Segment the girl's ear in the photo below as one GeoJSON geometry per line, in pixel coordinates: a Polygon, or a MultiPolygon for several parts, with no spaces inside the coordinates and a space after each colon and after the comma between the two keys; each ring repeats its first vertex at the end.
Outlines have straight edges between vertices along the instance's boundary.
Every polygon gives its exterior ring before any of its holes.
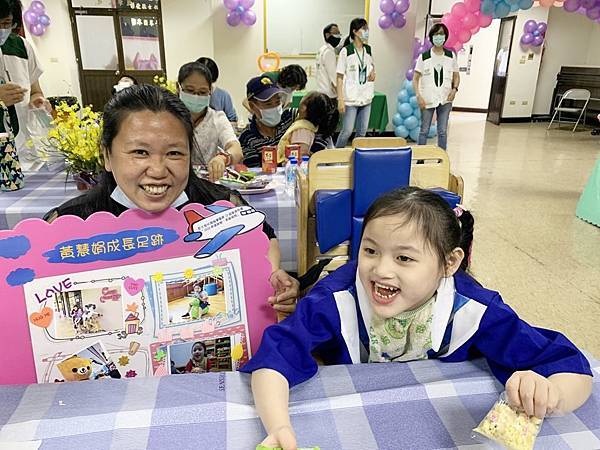
{"type": "Polygon", "coordinates": [[[107,148],[103,146],[101,148],[102,156],[104,163],[104,167],[106,171],[107,172],[111,172],[111,168],[110,155],[107,148]]]}
{"type": "Polygon", "coordinates": [[[446,258],[445,267],[445,276],[450,277],[454,275],[458,271],[463,260],[465,255],[463,249],[459,247],[455,247],[446,258]]]}

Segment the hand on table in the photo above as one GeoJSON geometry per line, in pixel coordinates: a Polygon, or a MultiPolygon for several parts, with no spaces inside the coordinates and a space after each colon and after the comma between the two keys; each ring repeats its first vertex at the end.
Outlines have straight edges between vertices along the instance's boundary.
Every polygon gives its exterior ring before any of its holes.
{"type": "Polygon", "coordinates": [[[268,302],[278,311],[289,314],[294,312],[296,308],[296,304],[299,293],[299,282],[282,269],[279,269],[272,273],[269,280],[275,292],[275,295],[268,298],[268,302]]]}
{"type": "Polygon", "coordinates": [[[509,403],[512,406],[523,409],[528,415],[537,417],[541,419],[546,415],[560,410],[560,406],[562,402],[562,392],[548,379],[532,371],[519,371],[514,373],[508,380],[505,387],[509,403]]]}
{"type": "Polygon", "coordinates": [[[265,438],[261,444],[266,447],[271,448],[281,448],[284,450],[297,450],[297,444],[295,434],[290,426],[283,426],[275,430],[265,438]]]}
{"type": "Polygon", "coordinates": [[[0,99],[7,107],[23,101],[25,93],[28,91],[15,83],[10,82],[5,84],[0,85],[0,99]]]}
{"type": "Polygon", "coordinates": [[[208,165],[209,179],[211,182],[215,182],[219,180],[223,176],[226,166],[226,159],[224,155],[218,154],[210,160],[208,165]]]}

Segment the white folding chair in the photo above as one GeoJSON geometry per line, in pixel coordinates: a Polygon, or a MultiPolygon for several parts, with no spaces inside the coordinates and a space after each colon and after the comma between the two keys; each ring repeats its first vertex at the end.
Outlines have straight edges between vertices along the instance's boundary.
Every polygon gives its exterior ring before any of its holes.
{"type": "Polygon", "coordinates": [[[559,129],[561,123],[561,113],[575,114],[579,113],[578,121],[566,120],[562,122],[568,123],[576,123],[572,131],[574,133],[582,117],[584,117],[591,95],[590,91],[583,89],[570,89],[564,93],[557,107],[556,108],[548,128],[549,130],[558,113],[558,117],[559,129]],[[562,105],[565,100],[576,101],[580,101],[584,102],[583,108],[571,107],[564,107],[562,105]]]}

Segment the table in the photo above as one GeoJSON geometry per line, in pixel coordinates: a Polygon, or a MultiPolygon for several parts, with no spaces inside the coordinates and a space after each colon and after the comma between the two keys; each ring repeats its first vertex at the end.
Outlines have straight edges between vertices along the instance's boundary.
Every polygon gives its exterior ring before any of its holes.
{"type": "MultiPolygon", "coordinates": [[[[18,222],[27,218],[41,218],[51,209],[80,194],[74,182],[66,179],[64,172],[55,172],[41,171],[39,172],[25,172],[25,187],[19,191],[7,192],[0,192],[0,230],[13,228],[18,222]]],[[[281,266],[284,270],[295,271],[297,267],[296,249],[297,221],[297,212],[293,195],[287,194],[285,188],[283,169],[280,169],[273,181],[276,188],[272,191],[263,194],[243,195],[252,206],[266,214],[267,220],[275,230],[281,247],[281,266]]]]}
{"type": "MultiPolygon", "coordinates": [[[[176,375],[163,377],[0,387],[0,448],[19,449],[15,442],[28,441],[33,448],[65,450],[96,449],[252,449],[265,435],[254,410],[248,375],[235,372],[220,373],[176,375]]],[[[301,446],[318,446],[322,449],[413,449],[466,448],[474,443],[470,433],[495,402],[502,388],[491,376],[484,360],[459,363],[443,363],[436,359],[406,363],[368,364],[321,367],[316,377],[292,389],[290,413],[301,446]]],[[[579,410],[564,417],[545,419],[535,449],[583,449],[600,448],[600,362],[593,360],[592,364],[595,374],[592,398],[579,410]]]]}
{"type": "MultiPolygon", "coordinates": [[[[389,122],[387,99],[386,95],[380,92],[375,92],[375,94],[372,103],[368,129],[375,130],[384,133],[389,122]]],[[[298,108],[301,100],[307,93],[306,91],[297,91],[293,93],[291,108],[298,108]]]]}

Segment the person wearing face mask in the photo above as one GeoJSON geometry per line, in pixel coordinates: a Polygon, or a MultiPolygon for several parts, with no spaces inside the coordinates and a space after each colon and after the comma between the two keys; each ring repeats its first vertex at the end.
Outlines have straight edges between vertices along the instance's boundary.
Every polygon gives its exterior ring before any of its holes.
{"type": "Polygon", "coordinates": [[[17,34],[16,30],[22,28],[22,8],[20,0],[0,0],[0,99],[8,107],[15,105],[16,117],[11,121],[14,131],[18,117],[18,133],[15,140],[17,149],[22,149],[29,136],[27,129],[27,122],[29,108],[46,108],[49,112],[52,108],[44,95],[39,83],[39,79],[43,72],[35,53],[30,43],[17,34]]]}
{"type": "Polygon", "coordinates": [[[374,82],[376,77],[371,48],[367,43],[369,38],[369,31],[367,21],[362,18],[355,18],[350,25],[350,33],[345,42],[345,46],[340,53],[337,66],[337,86],[338,108],[339,112],[344,115],[343,128],[336,142],[336,148],[345,148],[356,124],[356,136],[366,136],[370,115],[372,100],[374,96],[374,82]]]}
{"type": "Polygon", "coordinates": [[[341,36],[339,28],[337,24],[328,24],[323,31],[323,35],[326,43],[319,49],[316,60],[316,68],[317,90],[332,99],[337,99],[337,72],[336,74],[337,65],[336,50],[340,44],[341,40],[341,36]]]}
{"type": "Polygon", "coordinates": [[[133,76],[129,75],[125,75],[127,76],[123,76],[118,80],[117,84],[114,85],[112,89],[112,95],[134,85],[138,85],[138,82],[133,76]]]}
{"type": "Polygon", "coordinates": [[[212,76],[210,70],[204,65],[197,62],[190,62],[180,68],[178,76],[178,90],[180,98],[191,113],[194,126],[194,144],[192,152],[192,164],[203,166],[208,169],[210,181],[216,181],[222,177],[226,167],[241,162],[243,158],[242,149],[231,124],[224,112],[216,111],[209,106],[211,98],[212,86],[212,76]]]}
{"type": "Polygon", "coordinates": [[[447,130],[449,117],[452,107],[452,103],[457,93],[460,82],[459,70],[456,55],[450,50],[443,47],[449,35],[448,28],[442,23],[433,25],[429,33],[429,39],[433,45],[432,49],[425,52],[417,59],[413,84],[421,112],[422,120],[418,144],[423,145],[427,143],[427,138],[434,112],[436,113],[437,119],[438,146],[446,151],[447,145],[447,130]]]}
{"type": "Polygon", "coordinates": [[[282,99],[284,92],[282,88],[278,85],[266,74],[252,79],[247,83],[247,99],[248,109],[254,114],[247,127],[240,136],[240,141],[244,156],[244,164],[250,167],[260,167],[262,159],[262,146],[277,146],[280,140],[292,123],[292,114],[290,110],[283,110],[282,99]]]}

